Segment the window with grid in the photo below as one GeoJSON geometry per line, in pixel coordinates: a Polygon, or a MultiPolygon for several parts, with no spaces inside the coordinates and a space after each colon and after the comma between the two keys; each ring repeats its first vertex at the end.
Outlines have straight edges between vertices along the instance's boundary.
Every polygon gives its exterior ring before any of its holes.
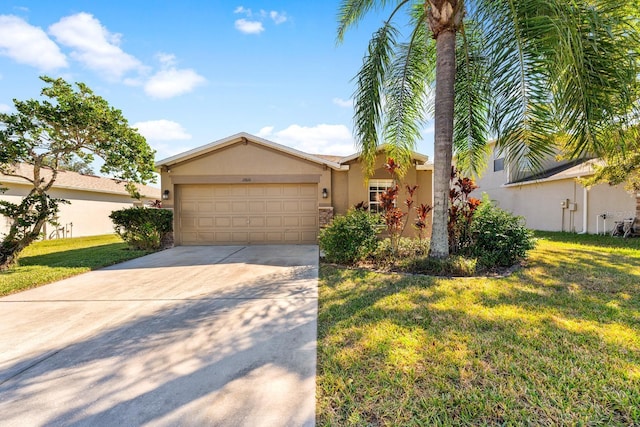
{"type": "Polygon", "coordinates": [[[382,210],[380,204],[378,200],[378,195],[389,188],[394,185],[394,181],[390,179],[370,179],[369,182],[369,208],[370,212],[375,213],[380,213],[382,210]]]}

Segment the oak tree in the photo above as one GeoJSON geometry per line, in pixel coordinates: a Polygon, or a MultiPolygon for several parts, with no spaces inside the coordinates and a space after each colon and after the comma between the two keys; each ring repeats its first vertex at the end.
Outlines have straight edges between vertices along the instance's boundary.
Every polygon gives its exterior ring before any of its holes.
{"type": "Polygon", "coordinates": [[[50,197],[49,192],[58,178],[58,172],[73,162],[91,163],[96,156],[104,160],[99,172],[126,182],[129,192],[135,191],[135,183],[143,184],[154,180],[154,152],[136,129],[130,127],[120,110],[111,107],[105,99],[97,95],[84,83],[69,84],[62,78],[40,77],[46,84],[41,93],[42,99],[14,100],[15,113],[0,113],[0,170],[4,175],[22,178],[31,186],[30,190],[19,204],[0,200],[0,214],[10,219],[10,228],[0,243],[0,270],[5,270],[15,263],[21,251],[38,238],[44,225],[54,218],[63,200],[50,197]]]}

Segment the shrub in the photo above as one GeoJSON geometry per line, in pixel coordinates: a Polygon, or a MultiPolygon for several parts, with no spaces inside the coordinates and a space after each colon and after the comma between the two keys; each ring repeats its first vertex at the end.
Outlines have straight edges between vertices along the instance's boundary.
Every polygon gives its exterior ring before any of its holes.
{"type": "Polygon", "coordinates": [[[124,241],[135,249],[152,250],[160,249],[165,238],[172,230],[173,212],[169,210],[137,207],[114,211],[110,214],[116,233],[121,236],[124,241]]]}
{"type": "Polygon", "coordinates": [[[479,265],[486,268],[499,267],[508,267],[514,265],[518,260],[526,257],[528,251],[534,248],[535,242],[532,231],[526,228],[522,217],[516,216],[493,205],[486,195],[483,202],[475,211],[470,229],[472,238],[472,244],[470,248],[471,255],[477,257],[479,265]]]}
{"type": "Polygon", "coordinates": [[[326,260],[332,262],[350,264],[363,259],[375,251],[378,243],[377,236],[379,228],[382,223],[379,215],[373,215],[365,211],[352,209],[348,211],[346,215],[337,216],[333,219],[332,223],[320,232],[319,240],[319,244],[324,253],[326,260]]]}

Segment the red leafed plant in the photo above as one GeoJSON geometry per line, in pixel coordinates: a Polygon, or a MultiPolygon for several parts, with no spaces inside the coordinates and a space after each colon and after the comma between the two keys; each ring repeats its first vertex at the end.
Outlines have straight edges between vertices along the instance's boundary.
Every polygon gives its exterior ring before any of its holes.
{"type": "MultiPolygon", "coordinates": [[[[407,197],[404,202],[408,212],[403,212],[397,205],[397,201],[400,191],[398,184],[394,184],[378,195],[378,201],[380,205],[387,232],[391,241],[391,246],[393,253],[397,252],[400,238],[407,224],[408,214],[411,210],[414,202],[413,197],[418,188],[417,184],[412,186],[408,185],[405,186],[407,197]]],[[[426,225],[426,216],[432,208],[429,206],[422,205],[416,209],[418,213],[418,218],[415,224],[423,224],[419,228],[421,235],[426,225]],[[420,217],[421,207],[426,211],[422,217],[420,217]]],[[[393,158],[388,158],[387,163],[383,166],[397,182],[399,166],[393,158]]]]}
{"type": "Polygon", "coordinates": [[[427,217],[433,208],[431,205],[421,204],[415,208],[417,215],[416,221],[414,225],[418,230],[419,234],[419,238],[421,241],[424,237],[424,232],[427,226],[427,217]]]}
{"type": "Polygon", "coordinates": [[[468,195],[478,187],[471,178],[461,176],[459,171],[453,166],[451,170],[451,175],[449,218],[448,226],[450,253],[458,253],[471,244],[470,227],[473,215],[475,211],[481,203],[481,201],[468,195]]]}

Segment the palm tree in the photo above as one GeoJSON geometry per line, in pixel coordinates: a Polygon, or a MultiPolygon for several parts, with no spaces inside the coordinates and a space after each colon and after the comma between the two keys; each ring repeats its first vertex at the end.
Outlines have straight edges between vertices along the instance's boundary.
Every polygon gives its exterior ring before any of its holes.
{"type": "Polygon", "coordinates": [[[357,85],[354,96],[356,140],[370,174],[377,147],[382,141],[402,164],[421,137],[420,132],[433,111],[435,124],[434,171],[434,206],[430,257],[448,257],[447,229],[449,182],[453,152],[458,166],[468,172],[479,173],[483,168],[488,138],[495,138],[508,163],[522,159],[535,167],[558,147],[572,157],[599,153],[612,148],[601,136],[614,123],[621,128],[634,121],[634,104],[639,70],[638,1],[631,0],[342,0],[339,12],[338,41],[370,11],[390,10],[389,16],[371,38],[363,64],[356,77],[357,85]],[[401,17],[410,30],[403,42],[396,22],[401,17]]]}

